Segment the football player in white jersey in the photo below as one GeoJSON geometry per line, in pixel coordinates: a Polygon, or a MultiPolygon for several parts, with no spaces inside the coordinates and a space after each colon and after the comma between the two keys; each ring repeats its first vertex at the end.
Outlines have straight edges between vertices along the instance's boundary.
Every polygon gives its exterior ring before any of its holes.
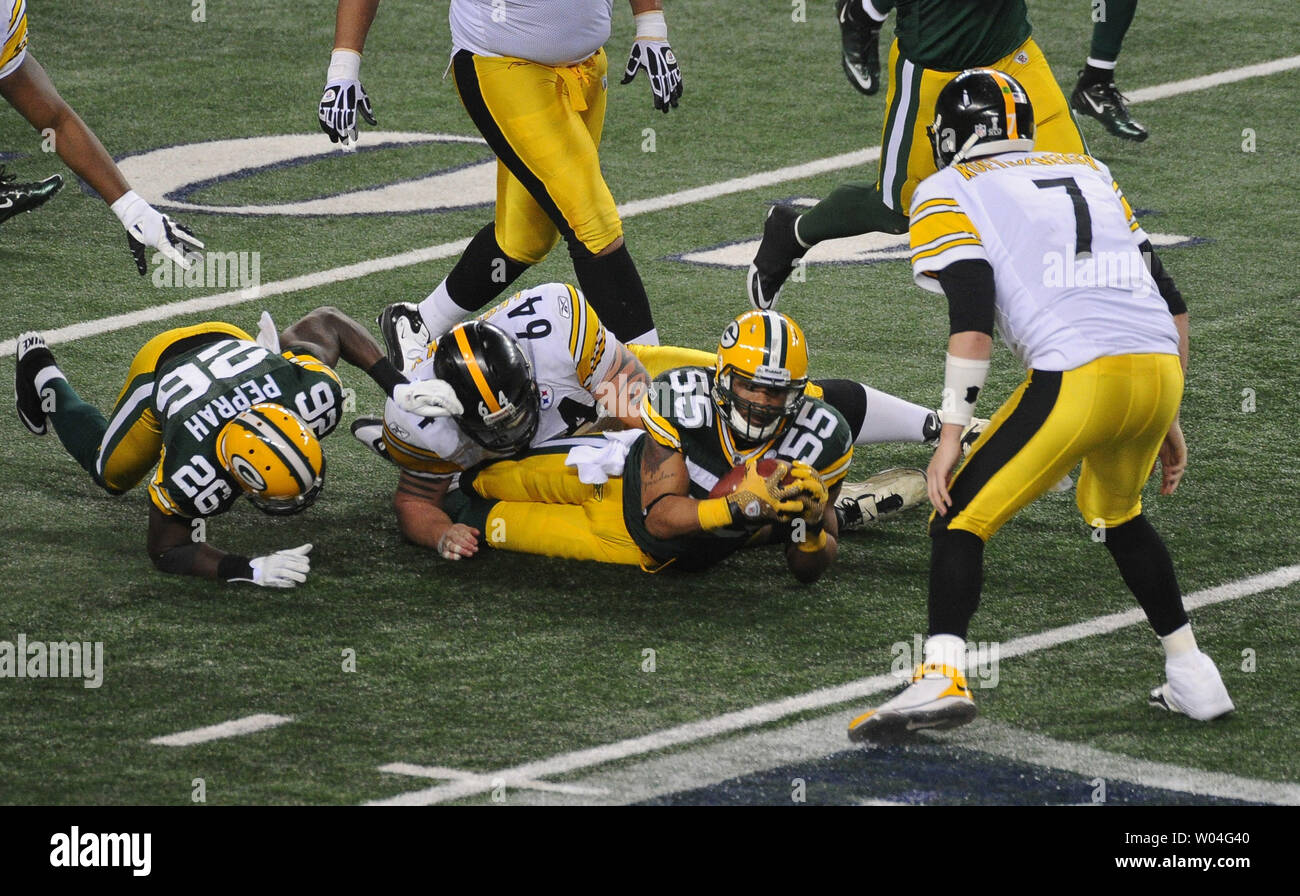
{"type": "MultiPolygon", "coordinates": [[[[128,234],[128,244],[140,276],[148,272],[148,255],[156,251],[182,267],[189,268],[191,263],[184,257],[188,249],[204,249],[204,245],[185,228],[159,212],[133,191],[97,137],[60,95],[42,67],[27,50],[28,31],[25,0],[0,0],[0,28],[5,36],[0,49],[0,94],[40,133],[52,132],[54,148],[64,162],[99,194],[117,216],[128,234]]],[[[35,192],[42,202],[54,194],[62,179],[46,178],[35,192]]],[[[29,196],[27,209],[41,203],[31,203],[29,196]]],[[[0,207],[0,220],[4,220],[4,209],[0,207]]]]}
{"type": "MultiPolygon", "coordinates": [[[[543,260],[563,235],[581,288],[612,333],[625,343],[655,344],[658,340],[646,291],[627,247],[615,202],[601,172],[598,152],[606,109],[607,61],[603,46],[611,32],[612,0],[451,0],[449,16],[453,50],[450,66],[463,106],[499,160],[495,219],[476,234],[450,273],[422,303],[419,310],[431,332],[440,333],[489,304],[531,266],[543,260]]],[[[357,113],[375,125],[372,107],[359,79],[361,53],[380,0],[338,0],[334,49],[319,110],[320,125],[332,141],[354,146],[357,113]]],[[[644,68],[651,85],[655,107],[665,112],[679,103],[682,79],[670,44],[660,0],[630,0],[638,31],[623,78],[625,84],[644,68]]]]}
{"type": "MultiPolygon", "coordinates": [[[[567,284],[553,283],[520,292],[482,318],[458,325],[426,347],[426,358],[408,369],[412,381],[442,381],[454,389],[459,404],[453,417],[429,418],[387,402],[381,435],[386,455],[402,470],[394,502],[401,530],[409,540],[435,549],[447,560],[476,554],[481,532],[453,521],[443,509],[443,501],[458,474],[487,460],[508,457],[544,441],[576,432],[602,415],[618,419],[626,426],[639,426],[638,397],[650,381],[642,364],[606,327],[578,290],[567,284]]],[[[377,450],[378,446],[363,434],[355,422],[353,432],[377,450]]]]}
{"type": "Polygon", "coordinates": [[[1104,533],[1105,545],[1165,649],[1167,682],[1150,693],[1151,704],[1205,721],[1234,709],[1215,663],[1197,647],[1167,548],[1142,512],[1141,491],[1158,457],[1162,468],[1161,494],[1173,494],[1186,468],[1186,448],[1178,417],[1188,353],[1187,308],[1105,165],[1084,154],[1033,152],[1034,118],[1029,96],[1014,78],[992,69],[974,69],[957,76],[939,95],[930,132],[939,171],[921,183],[911,201],[910,224],[913,271],[918,286],[947,296],[951,323],[943,396],[943,431],[926,477],[932,505],[928,640],[911,685],[887,703],[850,721],[849,736],[854,741],[892,740],[919,728],[947,728],[969,722],[977,713],[964,677],[966,631],[980,600],[984,544],[1006,521],[1082,460],[1076,502],[1088,525],[1104,533]],[[988,372],[994,323],[1030,374],[994,416],[955,477],[959,436],[970,417],[988,372]]]}

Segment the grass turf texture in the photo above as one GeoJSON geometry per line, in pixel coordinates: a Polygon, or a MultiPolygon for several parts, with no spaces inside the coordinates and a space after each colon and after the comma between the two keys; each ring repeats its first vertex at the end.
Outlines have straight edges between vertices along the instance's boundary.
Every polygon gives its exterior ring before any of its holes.
{"type": "MultiPolygon", "coordinates": [[[[77,680],[0,680],[0,800],[11,803],[189,803],[192,778],[206,778],[208,803],[355,803],[430,784],[376,771],[394,760],[486,771],[641,734],[888,670],[891,644],[924,628],[928,546],[921,514],[845,539],[837,566],[813,589],[796,586],[776,552],[743,554],[701,577],[674,577],[505,554],[452,565],[399,541],[389,502],[395,475],[341,429],[327,442],[331,477],[321,504],[302,517],[271,521],[245,505],[208,524],[211,541],[249,555],[314,541],[312,580],[293,592],[217,586],[155,574],[144,555],[145,492],[114,500],[99,493],[53,439],[29,437],[11,413],[1,422],[0,639],[104,641],[105,685],[86,691],[77,680]],[[148,745],[148,738],[261,711],[295,716],[291,725],[227,741],[179,749],[148,745]],[[342,650],[356,650],[357,672],[343,672],[342,650]],[[643,649],[656,650],[656,672],[642,672],[643,649]]],[[[1294,347],[1297,343],[1294,193],[1297,72],[1293,71],[1134,106],[1153,136],[1136,147],[1083,122],[1094,153],[1107,162],[1151,231],[1185,233],[1208,242],[1163,254],[1192,307],[1193,360],[1183,417],[1192,451],[1189,475],[1173,500],[1147,493],[1149,515],[1168,541],[1188,592],[1295,562],[1295,515],[1276,484],[1296,468],[1294,347]],[[1256,130],[1257,152],[1242,152],[1243,128],[1256,130]],[[1254,390],[1256,411],[1243,413],[1243,388],[1254,390]]],[[[791,22],[789,5],[698,2],[669,8],[672,38],[687,80],[682,106],[667,117],[653,111],[645,83],[617,86],[632,25],[617,3],[603,165],[616,197],[627,202],[877,144],[884,98],[862,99],[843,82],[830,3],[810,4],[808,23],[791,22]],[[652,127],[656,152],[641,151],[652,127]]],[[[207,22],[129,4],[49,2],[31,11],[32,48],[64,95],[116,155],[198,140],[311,131],[333,26],[331,13],[282,2],[209,9],[207,22]],[[102,33],[123,41],[106,54],[102,33]]],[[[1145,708],[1145,691],[1162,679],[1159,646],[1142,626],[1004,662],[999,688],[976,695],[986,716],[1055,737],[1146,759],[1294,783],[1298,711],[1267,685],[1298,654],[1294,587],[1194,613],[1201,642],[1217,660],[1240,710],[1233,719],[1207,727],[1145,708]],[[1243,649],[1256,650],[1257,672],[1239,672],[1243,649]]],[[[23,180],[62,170],[70,185],[45,208],[0,226],[0,333],[61,326],[196,296],[201,290],[157,289],[134,273],[117,223],[12,111],[0,116],[0,148],[23,180]]],[[[854,376],[922,403],[937,397],[947,320],[941,303],[911,286],[904,262],[811,269],[782,302],[809,334],[815,375],[854,376]]],[[[989,548],[984,603],[970,637],[998,641],[1132,607],[1132,600],[1067,496],[1050,494],[1007,526],[989,548]]],[[[684,265],[668,255],[758,235],[766,202],[874,175],[874,168],[836,173],[631,218],[626,230],[666,341],[709,349],[726,320],[744,307],[742,272],[684,265]]],[[[447,214],[304,220],[180,214],[216,250],[261,252],[263,282],[470,236],[488,217],[487,209],[447,214]]],[[[1139,14],[1126,41],[1119,83],[1129,90],[1300,53],[1285,0],[1244,7],[1186,1],[1139,14]]],[[[363,76],[382,128],[474,134],[449,82],[439,81],[448,47],[443,5],[389,1],[382,6],[369,42],[363,76]]],[[[53,347],[85,398],[110,409],[135,349],[160,329],[215,317],[251,328],[264,304],[283,326],[317,305],[333,304],[368,322],[386,302],[422,297],[452,264],[450,259],[53,347]]],[[[420,175],[420,148],[325,160],[206,190],[199,202],[280,201],[420,175]]],[[[1078,3],[1032,3],[1035,34],[1067,91],[1087,50],[1089,21],[1078,3]]],[[[851,479],[894,464],[925,465],[920,445],[860,449],[851,479]]],[[[998,352],[987,392],[990,410],[1020,379],[1004,349],[998,352]]],[[[378,409],[378,391],[358,370],[342,370],[362,413],[378,409]]],[[[524,282],[572,278],[562,247],[524,282]]],[[[440,165],[474,153],[441,149],[440,165]]]]}

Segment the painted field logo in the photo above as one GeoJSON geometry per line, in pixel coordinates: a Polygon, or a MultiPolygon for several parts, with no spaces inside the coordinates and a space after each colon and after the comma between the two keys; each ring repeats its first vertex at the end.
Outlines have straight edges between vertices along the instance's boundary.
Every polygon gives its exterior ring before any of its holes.
{"type": "Polygon", "coordinates": [[[80,833],[78,826],[72,826],[69,834],[58,833],[51,836],[50,865],[57,868],[104,867],[130,867],[134,876],[148,876],[151,870],[151,834],[117,833],[80,833]]]}
{"type": "Polygon", "coordinates": [[[0,641],[0,678],[84,678],[83,687],[90,689],[98,689],[103,683],[103,642],[54,642],[28,641],[25,634],[20,633],[15,642],[0,641]]]}

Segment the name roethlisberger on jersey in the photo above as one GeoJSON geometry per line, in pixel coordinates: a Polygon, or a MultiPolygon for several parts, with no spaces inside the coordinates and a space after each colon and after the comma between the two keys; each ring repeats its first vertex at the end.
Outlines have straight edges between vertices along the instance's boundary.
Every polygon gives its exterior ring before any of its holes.
{"type": "Polygon", "coordinates": [[[967,181],[980,174],[990,171],[1025,166],[1047,166],[1081,164],[1100,171],[1097,161],[1086,154],[1072,153],[1049,153],[1023,156],[1019,158],[1009,159],[998,157],[983,158],[959,163],[951,167],[967,181]]]}

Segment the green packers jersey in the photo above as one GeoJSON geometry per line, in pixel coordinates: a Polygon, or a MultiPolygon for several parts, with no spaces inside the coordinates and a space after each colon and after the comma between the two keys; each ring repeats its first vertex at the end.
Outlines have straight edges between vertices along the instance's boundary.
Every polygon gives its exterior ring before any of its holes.
{"type": "Polygon", "coordinates": [[[294,411],[319,439],[333,430],[339,421],[342,404],[342,387],[336,373],[313,356],[288,350],[278,356],[255,342],[224,337],[166,360],[157,370],[154,383],[153,411],[162,425],[163,453],[149,491],[152,502],[164,514],[193,518],[210,516],[227,511],[243,492],[235,478],[220,465],[215,446],[224,424],[252,405],[270,401],[294,411]]]}
{"type": "Polygon", "coordinates": [[[627,458],[624,475],[624,519],[630,536],[647,554],[661,561],[674,560],[677,568],[698,569],[712,565],[745,545],[752,533],[738,529],[665,540],[654,538],[645,528],[641,494],[641,465],[647,438],[684,454],[690,478],[689,498],[705,500],[716,483],[734,467],[752,458],[773,458],[805,462],[820,473],[828,489],[843,480],[853,456],[853,436],[846,421],[836,409],[818,398],[806,397],[795,418],[770,440],[755,446],[738,446],[712,397],[714,369],[702,367],[686,367],[669,370],[655,379],[640,411],[648,435],[634,443],[627,458]]]}
{"type": "Polygon", "coordinates": [[[959,71],[969,68],[989,65],[1008,55],[1028,39],[1032,32],[1024,0],[899,0],[896,5],[899,52],[906,59],[925,68],[940,71],[959,71]]]}

